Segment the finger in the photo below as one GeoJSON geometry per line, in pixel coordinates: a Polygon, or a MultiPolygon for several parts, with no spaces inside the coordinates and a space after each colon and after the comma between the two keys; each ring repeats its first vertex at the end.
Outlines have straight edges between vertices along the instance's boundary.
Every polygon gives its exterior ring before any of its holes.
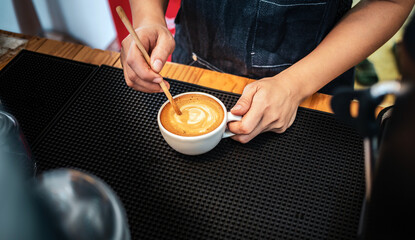
{"type": "MultiPolygon", "coordinates": [[[[162,88],[161,88],[160,84],[156,83],[149,83],[144,81],[140,81],[136,80],[137,81],[131,81],[131,78],[138,78],[135,73],[127,64],[124,68],[124,74],[127,85],[135,90],[139,91],[148,92],[163,92],[162,88]]],[[[165,80],[163,80],[168,90],[169,88],[170,90],[170,83],[165,80]]]]}
{"type": "Polygon", "coordinates": [[[281,121],[277,120],[275,121],[268,125],[268,126],[264,131],[264,132],[271,131],[277,133],[282,133],[284,132],[286,128],[285,129],[285,125],[281,124],[281,121]]]}
{"type": "Polygon", "coordinates": [[[249,134],[254,131],[254,130],[260,123],[263,119],[265,107],[262,101],[256,101],[257,96],[254,96],[254,99],[252,105],[249,110],[243,117],[241,121],[238,121],[232,122],[228,124],[229,128],[230,131],[236,134],[242,134],[244,135],[249,134]]]}
{"type": "Polygon", "coordinates": [[[294,122],[296,118],[297,110],[296,110],[292,116],[287,127],[287,128],[291,127],[294,122]]]}
{"type": "MultiPolygon", "coordinates": [[[[127,62],[127,54],[125,51],[126,47],[133,48],[136,46],[130,42],[131,39],[128,37],[122,41],[122,45],[123,47],[121,50],[121,63],[123,67],[125,80],[127,85],[132,88],[139,91],[150,92],[158,92],[162,91],[161,88],[158,83],[143,84],[138,84],[141,80],[139,76],[133,71],[127,62]]],[[[156,80],[162,81],[161,78],[156,80]]],[[[167,82],[168,88],[169,86],[167,82]]]]}
{"type": "Polygon", "coordinates": [[[162,90],[159,84],[150,82],[143,81],[138,79],[138,77],[134,71],[127,65],[124,68],[124,74],[126,81],[127,85],[135,90],[145,92],[152,93],[157,92],[161,92],[162,90]]]}
{"type": "MultiPolygon", "coordinates": [[[[137,46],[132,42],[127,55],[126,62],[131,69],[135,72],[138,77],[138,79],[142,80],[149,82],[154,82],[152,81],[160,82],[161,80],[161,76],[153,71],[147,63],[137,46]]],[[[133,81],[138,80],[136,79],[130,79],[133,81]]]]}
{"type": "Polygon", "coordinates": [[[121,49],[120,58],[122,67],[124,68],[124,65],[126,65],[125,62],[126,56],[125,51],[123,46],[121,49]]]}
{"type": "Polygon", "coordinates": [[[263,123],[261,123],[249,134],[240,134],[232,136],[231,138],[239,142],[243,143],[247,143],[250,141],[259,134],[266,131],[266,127],[261,124],[263,123]]]}
{"type": "Polygon", "coordinates": [[[152,70],[157,73],[159,73],[162,69],[169,56],[173,51],[175,47],[175,42],[169,31],[169,33],[167,34],[160,34],[158,39],[157,40],[157,44],[153,50],[151,54],[151,58],[152,70]]]}
{"type": "Polygon", "coordinates": [[[134,82],[131,81],[129,77],[126,69],[124,68],[123,74],[124,74],[125,81],[128,87],[134,88],[134,84],[135,86],[134,82]]]}
{"type": "Polygon", "coordinates": [[[257,90],[256,84],[251,84],[253,83],[249,84],[245,87],[242,95],[239,99],[235,105],[231,110],[231,113],[236,115],[241,116],[248,112],[249,108],[250,109],[253,97],[257,90]]]}
{"type": "MultiPolygon", "coordinates": [[[[135,73],[129,68],[128,64],[125,63],[126,59],[125,61],[126,58],[124,49],[122,47],[120,56],[122,67],[123,65],[123,72],[126,84],[130,87],[134,89],[134,85],[135,85],[133,81],[131,81],[130,76],[133,77],[137,77],[135,73]]],[[[124,43],[125,39],[123,42],[124,43]]],[[[135,90],[137,90],[136,88],[135,90]]]]}
{"type": "Polygon", "coordinates": [[[162,88],[161,88],[160,84],[151,83],[149,82],[142,81],[136,84],[137,88],[138,87],[140,91],[149,93],[162,92],[163,92],[162,88]]]}
{"type": "Polygon", "coordinates": [[[283,127],[279,128],[274,128],[270,129],[270,131],[280,134],[284,133],[287,129],[286,127],[283,127]]]}
{"type": "Polygon", "coordinates": [[[146,28],[147,27],[143,28],[139,28],[135,29],[135,30],[140,41],[148,54],[152,54],[151,53],[153,49],[156,45],[157,40],[158,36],[158,31],[154,28],[149,29],[148,27],[146,28]]]}
{"type": "Polygon", "coordinates": [[[281,134],[282,133],[284,133],[288,128],[292,126],[292,125],[295,120],[296,116],[296,111],[291,117],[287,124],[281,124],[281,121],[275,121],[271,124],[269,126],[266,130],[266,131],[270,131],[281,134]]]}

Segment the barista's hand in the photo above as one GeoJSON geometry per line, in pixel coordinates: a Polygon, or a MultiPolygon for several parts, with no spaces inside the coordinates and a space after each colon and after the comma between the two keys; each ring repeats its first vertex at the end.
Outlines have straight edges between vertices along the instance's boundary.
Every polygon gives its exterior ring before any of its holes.
{"type": "Polygon", "coordinates": [[[236,134],[233,139],[242,143],[246,143],[262,132],[271,131],[278,133],[282,133],[291,126],[295,119],[298,106],[304,97],[299,92],[299,86],[295,86],[282,76],[277,75],[271,78],[265,78],[247,85],[244,90],[242,95],[231,111],[234,115],[243,115],[242,121],[233,122],[229,123],[229,127],[230,131],[236,134]]]}
{"type": "Polygon", "coordinates": [[[170,88],[168,82],[164,81],[159,73],[163,67],[168,57],[173,51],[175,47],[175,42],[172,35],[166,27],[160,24],[145,24],[135,30],[140,40],[149,54],[151,61],[151,69],[148,65],[145,59],[136,45],[133,39],[129,34],[122,42],[121,57],[121,62],[123,66],[126,84],[133,89],[145,92],[163,92],[159,84],[163,80],[167,87],[170,88]]]}

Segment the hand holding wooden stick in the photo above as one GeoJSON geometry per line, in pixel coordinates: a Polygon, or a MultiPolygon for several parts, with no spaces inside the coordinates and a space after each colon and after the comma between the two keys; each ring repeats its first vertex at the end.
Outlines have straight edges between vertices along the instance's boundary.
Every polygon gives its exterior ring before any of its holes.
{"type": "MultiPolygon", "coordinates": [[[[134,41],[150,67],[151,69],[151,61],[149,56],[146,50],[139,39],[136,33],[129,20],[121,6],[116,6],[116,10],[120,18],[130,34],[133,37],[134,41]]],[[[181,115],[182,113],[173,98],[163,81],[161,81],[160,85],[163,91],[172,105],[174,110],[176,114],[181,115]]]]}

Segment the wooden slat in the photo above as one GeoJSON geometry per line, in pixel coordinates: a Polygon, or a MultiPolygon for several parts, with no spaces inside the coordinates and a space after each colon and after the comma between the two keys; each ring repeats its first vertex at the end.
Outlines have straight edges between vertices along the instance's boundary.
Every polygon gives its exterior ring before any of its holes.
{"type": "Polygon", "coordinates": [[[308,98],[303,102],[299,105],[306,108],[308,108],[315,109],[321,111],[332,113],[332,108],[331,110],[330,102],[332,97],[329,95],[324,94],[320,93],[315,93],[315,94],[308,98]]]}
{"type": "Polygon", "coordinates": [[[68,59],[73,59],[79,52],[84,47],[81,45],[72,43],[64,42],[48,39],[35,51],[42,53],[51,55],[68,59]]]}
{"type": "Polygon", "coordinates": [[[31,38],[25,48],[27,50],[33,51],[37,51],[38,48],[45,43],[47,39],[38,37],[37,36],[33,36],[35,37],[31,38]]]}
{"type": "Polygon", "coordinates": [[[85,46],[74,56],[73,60],[92,64],[99,65],[103,64],[111,66],[119,59],[119,53],[110,51],[106,51],[98,49],[93,49],[89,47],[85,46]]]}
{"type": "Polygon", "coordinates": [[[118,68],[122,68],[121,59],[119,58],[113,65],[113,66],[118,68]]]}
{"type": "Polygon", "coordinates": [[[160,73],[163,77],[167,77],[173,79],[175,79],[187,82],[192,82],[192,79],[178,79],[178,73],[184,69],[181,65],[180,67],[179,64],[168,62],[167,62],[160,73]]]}

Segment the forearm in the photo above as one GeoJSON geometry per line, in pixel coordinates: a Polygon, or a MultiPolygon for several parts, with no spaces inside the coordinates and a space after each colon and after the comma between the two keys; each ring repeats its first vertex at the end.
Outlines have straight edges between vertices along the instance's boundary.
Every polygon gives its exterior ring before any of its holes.
{"type": "Polygon", "coordinates": [[[294,85],[301,86],[300,93],[304,98],[310,96],[332,80],[341,74],[357,64],[368,56],[393,36],[403,23],[409,14],[414,4],[414,0],[388,1],[373,1],[363,1],[353,8],[326,37],[317,48],[304,58],[282,73],[290,79],[294,85]]]}
{"type": "Polygon", "coordinates": [[[151,22],[152,23],[157,23],[165,25],[165,18],[164,18],[168,3],[168,0],[130,0],[130,2],[134,29],[145,23],[151,22]]]}

